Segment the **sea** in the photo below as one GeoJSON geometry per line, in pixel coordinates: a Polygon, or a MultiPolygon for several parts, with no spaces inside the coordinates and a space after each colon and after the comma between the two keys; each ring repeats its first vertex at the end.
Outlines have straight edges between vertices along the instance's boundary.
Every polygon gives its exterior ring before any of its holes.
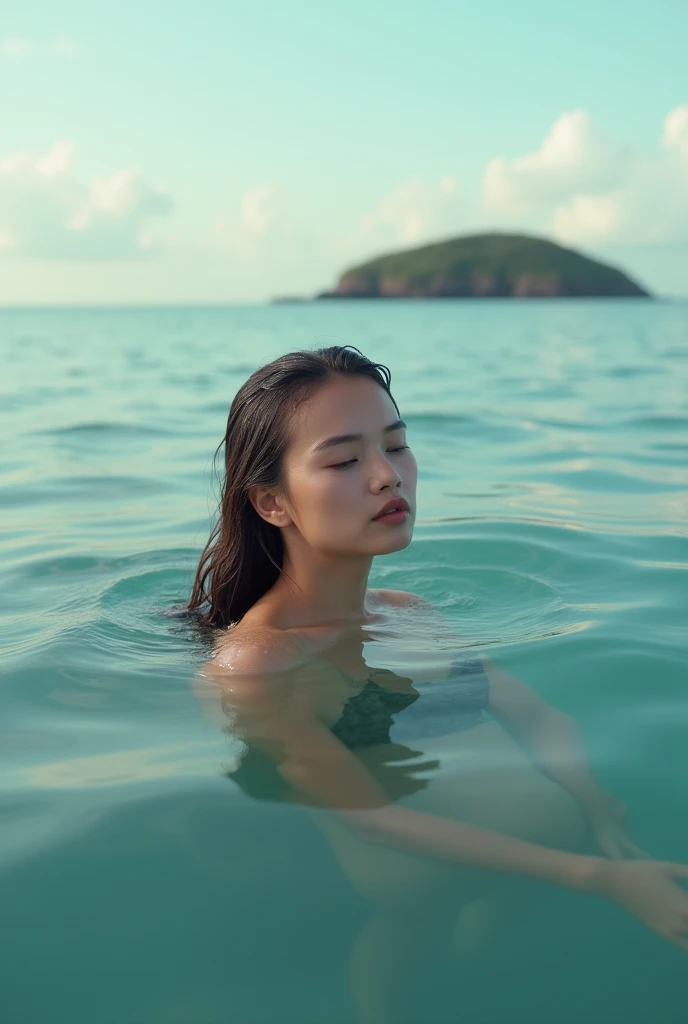
{"type": "MultiPolygon", "coordinates": [[[[350,954],[371,916],[370,900],[354,888],[322,832],[300,807],[253,798],[226,776],[236,748],[227,728],[206,713],[194,683],[208,655],[207,639],[181,614],[216,511],[219,484],[212,457],[223,437],[231,397],[255,368],[289,350],[349,343],[392,370],[392,385],[419,467],[417,520],[410,547],[374,561],[369,584],[419,592],[494,662],[578,721],[590,764],[601,784],[628,807],[635,840],[654,858],[688,864],[688,302],[666,300],[448,300],[284,303],[201,308],[9,309],[0,310],[0,572],[0,1020],[5,1024],[356,1024],[363,1019],[349,982],[350,954]]],[[[541,882],[544,896],[476,953],[440,955],[419,966],[401,1024],[684,1024],[688,1016],[688,952],[660,937],[615,902],[541,882]]]]}

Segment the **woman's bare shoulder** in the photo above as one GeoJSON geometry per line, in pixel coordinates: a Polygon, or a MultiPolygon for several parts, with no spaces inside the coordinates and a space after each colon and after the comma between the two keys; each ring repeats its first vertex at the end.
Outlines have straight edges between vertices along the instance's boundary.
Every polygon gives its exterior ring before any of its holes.
{"type": "Polygon", "coordinates": [[[214,658],[207,664],[224,673],[235,673],[239,675],[257,675],[294,669],[306,661],[307,654],[294,636],[280,629],[264,625],[249,625],[244,627],[240,625],[232,628],[217,641],[214,658]]]}
{"type": "Polygon", "coordinates": [[[252,625],[244,627],[233,627],[216,642],[215,655],[200,667],[195,682],[196,693],[210,717],[223,722],[230,711],[234,729],[254,734],[257,728],[274,730],[280,722],[313,719],[312,700],[305,699],[312,689],[307,686],[308,672],[303,669],[309,659],[296,640],[282,629],[252,625]]]}

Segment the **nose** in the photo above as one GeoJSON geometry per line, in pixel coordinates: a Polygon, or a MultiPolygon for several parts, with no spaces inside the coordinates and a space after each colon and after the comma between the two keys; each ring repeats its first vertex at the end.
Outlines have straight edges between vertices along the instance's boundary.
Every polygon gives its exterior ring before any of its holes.
{"type": "Polygon", "coordinates": [[[401,478],[396,467],[384,455],[380,455],[375,462],[372,474],[371,485],[376,492],[387,487],[394,488],[401,484],[401,478]]]}

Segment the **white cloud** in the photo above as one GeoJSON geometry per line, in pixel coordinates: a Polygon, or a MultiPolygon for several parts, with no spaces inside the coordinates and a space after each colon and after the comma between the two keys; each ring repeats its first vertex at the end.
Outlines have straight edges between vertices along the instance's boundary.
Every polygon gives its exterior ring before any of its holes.
{"type": "MultiPolygon", "coordinates": [[[[57,178],[67,173],[72,167],[76,148],[69,141],[60,141],[55,144],[45,157],[40,158],[35,161],[35,169],[39,176],[46,179],[57,178]]],[[[14,166],[18,169],[25,165],[26,159],[24,154],[20,153],[8,158],[7,162],[8,168],[14,166]]],[[[0,161],[0,172],[3,167],[3,161],[0,161]]]]}
{"type": "Polygon", "coordinates": [[[271,295],[309,294],[326,283],[330,273],[328,269],[333,260],[327,226],[309,222],[309,210],[301,212],[294,208],[278,183],[260,183],[248,189],[213,219],[208,231],[196,237],[193,246],[199,265],[212,266],[212,274],[223,280],[223,288],[232,288],[235,295],[262,299],[271,295]]]}
{"type": "Polygon", "coordinates": [[[80,45],[75,39],[65,36],[58,36],[46,41],[42,41],[31,37],[8,36],[0,39],[0,56],[16,60],[34,57],[49,56],[55,56],[65,58],[75,57],[80,51],[80,45]]]}
{"type": "Polygon", "coordinates": [[[574,189],[595,190],[617,183],[624,171],[624,156],[622,150],[614,145],[598,131],[585,111],[578,110],[562,114],[556,121],[536,152],[511,160],[497,158],[488,163],[484,176],[484,194],[485,206],[489,211],[512,213],[525,212],[569,196],[574,189]]]}
{"type": "Polygon", "coordinates": [[[663,143],[667,148],[676,150],[684,162],[688,165],[688,104],[684,104],[675,108],[665,117],[663,125],[663,143]]]}
{"type": "Polygon", "coordinates": [[[275,184],[261,184],[253,187],[243,194],[234,208],[218,214],[215,218],[209,235],[200,241],[199,246],[203,251],[217,252],[233,256],[243,261],[256,262],[264,258],[275,246],[289,237],[294,227],[285,221],[280,189],[275,184]]]}
{"type": "Polygon", "coordinates": [[[602,134],[583,110],[565,113],[557,120],[537,151],[510,161],[499,159],[490,161],[485,169],[483,191],[485,209],[508,216],[539,215],[541,226],[566,244],[609,244],[638,245],[680,241],[688,238],[688,105],[682,105],[669,112],[664,120],[662,141],[665,148],[656,155],[648,157],[614,143],[602,134]]]}
{"type": "Polygon", "coordinates": [[[621,187],[598,194],[573,196],[569,202],[559,206],[553,211],[552,225],[556,236],[564,243],[583,244],[650,245],[688,241],[688,175],[677,161],[651,160],[636,160],[626,183],[621,187]]]}
{"type": "Polygon", "coordinates": [[[458,192],[457,179],[445,176],[432,185],[417,177],[401,185],[380,200],[377,209],[361,216],[346,235],[337,237],[326,224],[314,222],[310,212],[293,210],[279,185],[272,183],[257,184],[238,197],[234,205],[215,217],[208,233],[196,241],[195,247],[200,259],[211,257],[227,268],[228,279],[235,285],[240,279],[249,279],[251,292],[274,288],[279,294],[308,293],[325,288],[350,260],[367,257],[386,245],[412,244],[433,231],[449,234],[456,229],[455,209],[458,192]]]}
{"type": "Polygon", "coordinates": [[[151,220],[166,215],[172,208],[172,199],[164,189],[149,182],[133,170],[120,170],[107,177],[97,176],[85,183],[75,172],[75,147],[68,141],[58,141],[45,156],[35,158],[23,151],[0,158],[0,246],[5,253],[17,256],[59,260],[94,259],[128,259],[147,254],[159,247],[159,241],[149,226],[151,220]]]}
{"type": "Polygon", "coordinates": [[[658,244],[688,241],[688,105],[681,105],[670,111],[664,119],[662,141],[665,151],[651,157],[629,154],[624,179],[617,187],[591,194],[576,194],[554,211],[553,224],[555,232],[562,241],[573,243],[599,243],[637,245],[658,244]]]}
{"type": "Polygon", "coordinates": [[[33,40],[25,37],[5,37],[0,40],[0,54],[5,57],[14,58],[22,58],[30,55],[34,52],[35,44],[33,40]]]}
{"type": "Polygon", "coordinates": [[[360,216],[352,231],[343,237],[335,246],[336,255],[343,259],[362,256],[369,256],[375,252],[401,245],[408,246],[418,243],[431,236],[448,235],[456,229],[460,214],[458,202],[460,193],[457,178],[448,175],[432,185],[420,176],[416,176],[382,197],[375,209],[360,216]]]}
{"type": "Polygon", "coordinates": [[[241,220],[246,229],[251,233],[262,235],[274,224],[278,216],[277,197],[277,190],[274,185],[256,187],[250,190],[243,196],[241,204],[242,215],[241,220]]]}

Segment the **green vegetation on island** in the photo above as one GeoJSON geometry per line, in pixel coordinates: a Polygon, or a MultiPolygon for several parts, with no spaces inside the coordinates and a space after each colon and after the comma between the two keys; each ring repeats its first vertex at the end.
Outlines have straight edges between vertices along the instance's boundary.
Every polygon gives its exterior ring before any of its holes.
{"type": "Polygon", "coordinates": [[[460,297],[650,297],[647,291],[621,271],[545,239],[531,236],[497,233],[460,237],[378,257],[344,272],[334,291],[320,293],[316,298],[425,298],[460,297]]]}

